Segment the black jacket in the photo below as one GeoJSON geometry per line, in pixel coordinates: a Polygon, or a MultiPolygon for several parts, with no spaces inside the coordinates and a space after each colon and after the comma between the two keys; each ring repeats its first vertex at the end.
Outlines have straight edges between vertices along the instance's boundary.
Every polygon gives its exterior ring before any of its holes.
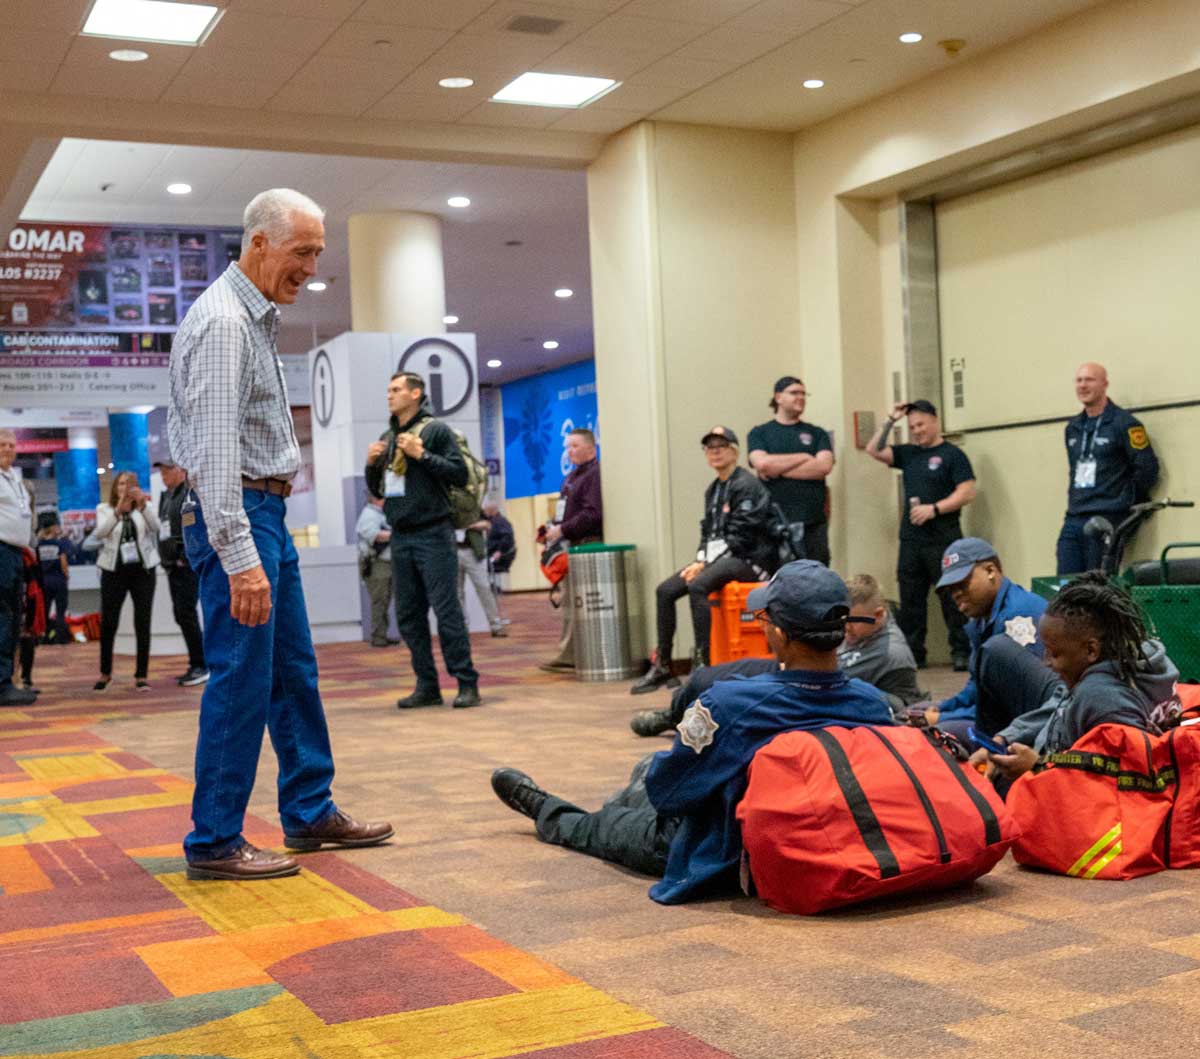
{"type": "Polygon", "coordinates": [[[779,551],[775,519],[770,494],[760,480],[745,468],[737,467],[725,482],[715,479],[706,490],[698,556],[702,559],[709,541],[722,538],[733,556],[761,567],[770,573],[777,568],[779,551]]]}
{"type": "Polygon", "coordinates": [[[160,539],[158,545],[160,557],[164,566],[168,569],[188,566],[183,542],[182,521],[182,508],[190,491],[186,480],[174,489],[164,489],[161,495],[158,512],[160,523],[167,525],[169,520],[170,532],[169,537],[160,539]]]}
{"type": "Polygon", "coordinates": [[[426,398],[418,412],[402,424],[395,416],[391,416],[389,429],[379,438],[387,443],[387,449],[381,458],[365,467],[366,488],[374,495],[385,498],[384,513],[394,531],[403,532],[425,528],[450,519],[448,492],[450,486],[465,486],[468,480],[468,469],[450,427],[435,419],[415,431],[414,424],[423,417],[430,417],[432,413],[426,398]],[[401,497],[385,497],[385,472],[392,464],[396,454],[396,440],[398,433],[419,432],[426,450],[420,461],[408,459],[405,474],[405,495],[401,497]]]}

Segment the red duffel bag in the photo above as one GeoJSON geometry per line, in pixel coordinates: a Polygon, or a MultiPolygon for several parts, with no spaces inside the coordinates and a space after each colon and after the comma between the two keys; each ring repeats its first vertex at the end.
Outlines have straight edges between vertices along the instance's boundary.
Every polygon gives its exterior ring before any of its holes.
{"type": "Polygon", "coordinates": [[[759,896],[778,912],[809,914],[888,895],[946,888],[984,875],[1001,860],[1016,836],[1012,819],[989,782],[956,760],[926,732],[913,728],[878,728],[865,726],[782,733],[756,753],[749,771],[749,785],[738,810],[750,875],[759,896]]]}
{"type": "Polygon", "coordinates": [[[1020,776],[1009,791],[1007,803],[1022,832],[1013,849],[1015,859],[1020,863],[1083,879],[1126,879],[1163,870],[1165,866],[1165,830],[1175,798],[1176,773],[1170,766],[1171,733],[1158,739],[1139,729],[1115,724],[1101,724],[1084,735],[1068,750],[1050,755],[1045,769],[1020,776]]]}

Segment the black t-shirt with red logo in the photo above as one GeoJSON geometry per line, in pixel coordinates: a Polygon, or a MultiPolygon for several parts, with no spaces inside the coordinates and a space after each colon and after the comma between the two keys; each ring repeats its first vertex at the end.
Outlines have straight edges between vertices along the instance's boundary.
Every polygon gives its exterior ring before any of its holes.
{"type": "Polygon", "coordinates": [[[906,514],[915,496],[921,505],[935,503],[951,495],[959,484],[975,478],[969,459],[961,449],[951,443],[944,441],[938,445],[926,448],[910,444],[899,444],[892,447],[894,467],[902,472],[904,487],[905,511],[901,521],[901,539],[924,540],[954,540],[961,536],[959,513],[954,512],[941,515],[920,526],[913,525],[906,514]]]}

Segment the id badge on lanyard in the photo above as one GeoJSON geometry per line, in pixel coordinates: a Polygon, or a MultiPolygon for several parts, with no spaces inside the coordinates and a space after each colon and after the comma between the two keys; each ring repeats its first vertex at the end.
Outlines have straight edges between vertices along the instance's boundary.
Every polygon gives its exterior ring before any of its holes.
{"type": "Polygon", "coordinates": [[[1074,481],[1074,487],[1078,489],[1089,489],[1095,487],[1097,478],[1097,462],[1094,452],[1100,424],[1098,421],[1089,436],[1086,432],[1082,435],[1081,442],[1080,456],[1075,466],[1074,481]]]}
{"type": "Polygon", "coordinates": [[[140,556],[136,541],[127,541],[120,544],[120,551],[122,562],[127,564],[140,562],[140,556]]]}
{"type": "Polygon", "coordinates": [[[566,498],[562,497],[556,502],[555,509],[554,522],[558,523],[562,522],[565,515],[566,502],[566,498]]]}
{"type": "Polygon", "coordinates": [[[160,525],[159,535],[159,539],[164,541],[170,539],[171,535],[171,523],[169,518],[165,518],[160,525]]]}
{"type": "Polygon", "coordinates": [[[401,498],[406,496],[406,476],[402,474],[397,474],[389,468],[385,473],[384,496],[388,498],[401,498]]]}

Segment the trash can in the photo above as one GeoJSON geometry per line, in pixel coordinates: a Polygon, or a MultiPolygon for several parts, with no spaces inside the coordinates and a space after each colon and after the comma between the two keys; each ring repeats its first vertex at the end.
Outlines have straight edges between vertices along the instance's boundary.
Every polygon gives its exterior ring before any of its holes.
{"type": "Polygon", "coordinates": [[[569,585],[571,598],[564,603],[573,607],[575,665],[577,677],[582,681],[599,682],[633,678],[640,672],[642,613],[634,545],[597,543],[572,547],[569,552],[569,585]]]}

